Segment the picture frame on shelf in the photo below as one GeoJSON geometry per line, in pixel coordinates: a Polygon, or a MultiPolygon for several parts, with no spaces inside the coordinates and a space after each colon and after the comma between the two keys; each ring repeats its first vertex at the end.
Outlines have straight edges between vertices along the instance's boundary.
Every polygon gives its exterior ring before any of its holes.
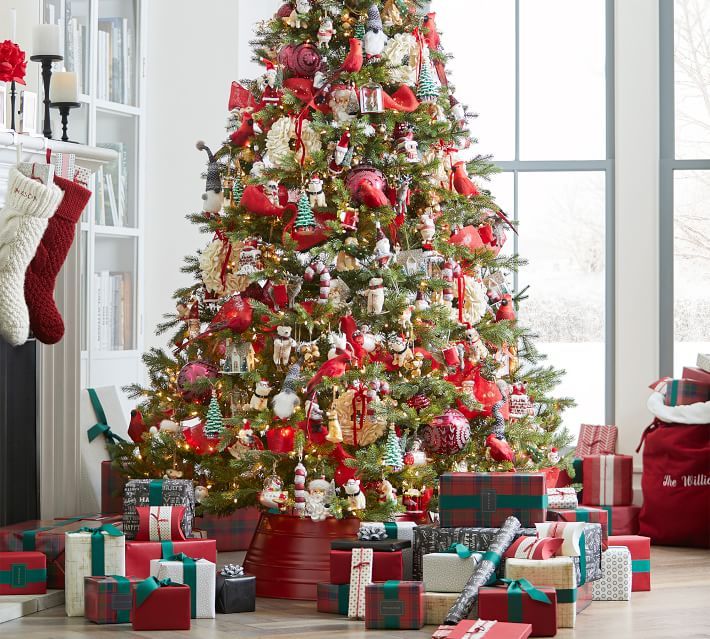
{"type": "Polygon", "coordinates": [[[20,94],[20,107],[18,111],[18,133],[32,135],[38,135],[37,124],[37,114],[38,98],[37,93],[25,90],[20,94]]]}

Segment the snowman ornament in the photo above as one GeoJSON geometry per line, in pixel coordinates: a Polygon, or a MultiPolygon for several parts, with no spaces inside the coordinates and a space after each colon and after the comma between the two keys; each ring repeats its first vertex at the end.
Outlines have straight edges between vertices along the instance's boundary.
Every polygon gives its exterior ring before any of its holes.
{"type": "Polygon", "coordinates": [[[323,189],[324,185],[323,181],[317,173],[310,178],[307,187],[307,193],[311,207],[316,208],[326,208],[327,203],[323,189]]]}
{"type": "Polygon", "coordinates": [[[272,391],[272,387],[268,380],[263,379],[257,383],[253,394],[251,398],[249,406],[252,410],[263,411],[268,407],[268,400],[269,396],[272,391]]]}

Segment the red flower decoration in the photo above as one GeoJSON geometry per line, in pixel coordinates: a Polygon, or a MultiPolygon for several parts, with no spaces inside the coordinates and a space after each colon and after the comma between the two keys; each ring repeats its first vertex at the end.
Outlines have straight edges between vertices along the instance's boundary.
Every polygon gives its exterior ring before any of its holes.
{"type": "Polygon", "coordinates": [[[25,53],[20,49],[18,45],[9,40],[5,40],[0,45],[0,81],[10,82],[14,81],[20,84],[25,84],[24,78],[26,73],[26,66],[25,53]]]}

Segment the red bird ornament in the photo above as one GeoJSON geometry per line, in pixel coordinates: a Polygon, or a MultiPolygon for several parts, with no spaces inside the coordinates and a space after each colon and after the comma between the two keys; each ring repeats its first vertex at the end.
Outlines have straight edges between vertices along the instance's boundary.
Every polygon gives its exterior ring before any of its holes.
{"type": "Polygon", "coordinates": [[[390,205],[390,202],[383,190],[376,187],[368,180],[363,180],[358,188],[358,197],[360,202],[371,208],[378,208],[390,205]]]}
{"type": "Polygon", "coordinates": [[[147,432],[148,428],[143,421],[142,413],[136,409],[133,409],[130,414],[130,420],[128,430],[128,434],[132,441],[139,444],[142,440],[143,433],[147,432]]]}
{"type": "Polygon", "coordinates": [[[479,190],[467,174],[465,162],[461,161],[455,164],[453,168],[452,179],[453,186],[456,192],[467,197],[474,197],[480,194],[479,190]]]}
{"type": "Polygon", "coordinates": [[[514,458],[513,452],[508,442],[503,439],[499,439],[493,432],[486,439],[486,447],[489,449],[491,458],[496,461],[500,462],[507,461],[512,462],[514,458]]]}
{"type": "Polygon", "coordinates": [[[306,389],[306,395],[311,395],[320,382],[325,378],[339,378],[344,374],[348,365],[352,359],[352,354],[345,352],[327,361],[321,366],[308,383],[306,389]]]}
{"type": "Polygon", "coordinates": [[[362,41],[357,38],[351,38],[349,42],[350,46],[348,54],[347,54],[343,63],[338,72],[356,73],[360,71],[362,68],[364,60],[363,54],[362,41]]]}
{"type": "Polygon", "coordinates": [[[230,135],[230,139],[233,145],[241,148],[247,145],[250,139],[256,134],[261,133],[261,129],[252,117],[245,115],[239,128],[230,135]]]}

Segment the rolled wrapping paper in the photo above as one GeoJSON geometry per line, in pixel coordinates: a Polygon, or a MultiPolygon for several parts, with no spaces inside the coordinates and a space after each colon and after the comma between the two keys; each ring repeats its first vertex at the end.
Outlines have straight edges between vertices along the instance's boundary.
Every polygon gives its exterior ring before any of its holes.
{"type": "Polygon", "coordinates": [[[511,516],[507,518],[500,529],[494,537],[488,549],[484,554],[483,559],[479,562],[474,571],[456,602],[451,608],[444,621],[448,625],[455,625],[468,617],[477,601],[479,589],[487,584],[494,575],[503,555],[513,542],[522,525],[517,518],[511,516]]]}

